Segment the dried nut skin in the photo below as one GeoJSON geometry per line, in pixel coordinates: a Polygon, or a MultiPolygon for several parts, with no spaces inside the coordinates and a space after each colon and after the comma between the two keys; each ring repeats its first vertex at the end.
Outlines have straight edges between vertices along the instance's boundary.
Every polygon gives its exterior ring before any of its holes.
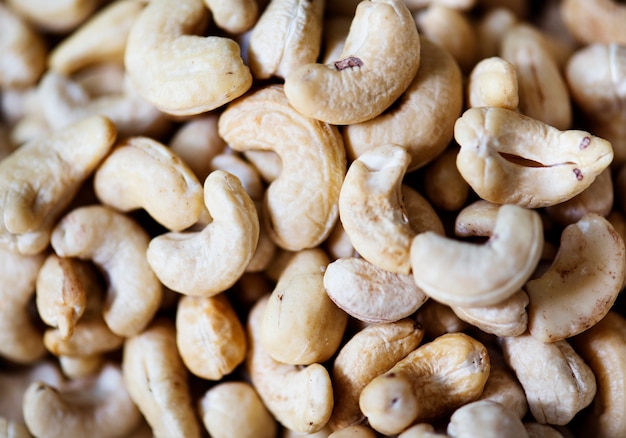
{"type": "Polygon", "coordinates": [[[238,34],[246,31],[253,27],[257,21],[259,10],[259,4],[254,0],[231,0],[227,1],[219,0],[203,0],[211,11],[212,17],[218,27],[232,34],[238,34]]]}
{"type": "Polygon", "coordinates": [[[596,214],[587,214],[579,221],[565,228],[561,236],[561,244],[552,265],[541,277],[528,281],[524,287],[530,298],[528,310],[529,319],[528,326],[531,335],[544,342],[552,342],[576,335],[595,325],[609,312],[623,286],[626,269],[626,252],[623,241],[608,220],[596,214]]]}
{"type": "Polygon", "coordinates": [[[441,336],[415,350],[388,371],[372,380],[361,392],[359,405],[372,427],[379,432],[390,435],[401,432],[413,423],[433,419],[472,401],[477,400],[482,392],[490,371],[490,362],[486,348],[478,341],[462,333],[449,333],[441,336]]]}
{"type": "Polygon", "coordinates": [[[420,63],[420,41],[416,25],[410,12],[402,0],[374,0],[358,4],[340,60],[330,64],[309,64],[301,66],[289,74],[285,80],[285,92],[291,105],[306,116],[336,125],[359,123],[374,118],[385,110],[407,89],[418,70],[420,63]],[[387,73],[393,71],[393,76],[387,73]]]}
{"type": "Polygon", "coordinates": [[[149,3],[135,22],[128,37],[125,55],[125,66],[133,84],[141,96],[165,113],[176,115],[191,115],[203,113],[221,106],[245,93],[252,85],[252,76],[241,58],[239,45],[232,39],[214,36],[205,37],[192,35],[202,31],[208,16],[208,10],[201,0],[156,0],[149,3]]]}
{"type": "Polygon", "coordinates": [[[561,14],[568,30],[582,43],[607,43],[616,42],[622,44],[626,44],[626,30],[623,25],[626,18],[626,7],[618,1],[610,0],[600,0],[596,1],[592,4],[583,0],[564,0],[560,5],[561,14]]]}
{"type": "Polygon", "coordinates": [[[149,323],[157,312],[162,297],[162,286],[148,264],[145,254],[149,244],[149,235],[140,225],[130,218],[107,207],[99,205],[92,205],[74,209],[65,215],[57,224],[52,232],[51,243],[56,254],[62,257],[75,257],[85,260],[90,260],[107,274],[108,282],[107,296],[103,310],[104,319],[111,330],[121,336],[132,336],[142,331],[149,323]]]}
{"type": "Polygon", "coordinates": [[[563,340],[552,343],[544,343],[527,334],[514,337],[501,338],[501,344],[505,361],[515,373],[525,391],[530,411],[536,421],[543,424],[562,425],[568,424],[576,414],[591,403],[596,393],[596,382],[593,372],[567,341],[563,340]]]}
{"type": "Polygon", "coordinates": [[[516,110],[519,103],[518,81],[515,68],[509,61],[497,56],[485,58],[478,62],[471,71],[468,81],[468,107],[497,107],[512,110],[516,110]]]}
{"type": "Polygon", "coordinates": [[[153,219],[170,230],[179,231],[189,227],[197,221],[204,206],[202,186],[191,169],[174,153],[163,144],[148,137],[138,136],[126,139],[118,143],[98,168],[94,177],[94,190],[100,202],[121,211],[126,212],[140,208],[145,209],[153,219]]]}
{"type": "Polygon", "coordinates": [[[179,299],[176,315],[176,336],[178,349],[181,357],[190,372],[204,379],[213,380],[219,380],[226,375],[231,373],[236,367],[244,361],[246,350],[246,337],[244,329],[227,297],[223,294],[211,297],[200,297],[184,296],[179,299]]]}
{"type": "Polygon", "coordinates": [[[164,319],[157,319],[143,332],[126,340],[124,347],[122,363],[123,376],[129,394],[151,427],[155,438],[197,438],[201,436],[200,427],[196,418],[189,391],[188,380],[188,372],[177,351],[175,327],[173,323],[164,319]]]}
{"type": "Polygon", "coordinates": [[[485,438],[497,438],[505,436],[512,438],[528,438],[528,434],[520,418],[512,411],[499,403],[487,400],[480,400],[468,404],[461,407],[454,412],[447,427],[447,434],[452,438],[471,438],[479,436],[485,438]]]}
{"type": "Polygon", "coordinates": [[[348,321],[348,315],[333,303],[325,291],[323,280],[325,271],[329,263],[328,255],[318,248],[305,250],[295,253],[281,274],[275,288],[272,292],[265,309],[261,326],[260,341],[265,351],[275,360],[291,365],[306,365],[325,362],[338,350],[348,321]]]}
{"type": "Polygon", "coordinates": [[[64,129],[32,141],[22,146],[0,162],[0,208],[2,212],[2,220],[0,224],[0,243],[3,247],[26,254],[42,252],[49,243],[50,234],[55,222],[79,189],[82,183],[96,167],[112,147],[116,134],[115,126],[105,117],[95,116],[80,121],[64,129]]]}
{"type": "Polygon", "coordinates": [[[281,86],[275,85],[261,89],[234,102],[220,116],[219,133],[231,148],[241,152],[256,150],[276,152],[282,161],[282,169],[279,176],[267,188],[264,201],[265,224],[276,244],[285,249],[293,251],[318,246],[330,233],[339,215],[337,203],[346,168],[345,148],[337,127],[311,119],[300,114],[290,106],[281,86]]]}
{"type": "Polygon", "coordinates": [[[387,143],[398,144],[407,150],[412,158],[408,168],[409,172],[422,167],[441,153],[453,137],[454,123],[461,112],[463,99],[461,72],[451,55],[444,49],[424,38],[420,38],[420,68],[405,92],[394,102],[393,106],[382,114],[368,121],[347,126],[342,130],[347,152],[350,159],[355,159],[370,148],[387,143]]]}
{"type": "Polygon", "coordinates": [[[497,304],[508,298],[518,291],[534,272],[541,256],[543,245],[543,228],[540,217],[536,211],[513,205],[502,205],[499,210],[494,228],[490,238],[485,244],[479,244],[455,240],[430,232],[418,234],[413,240],[411,247],[411,263],[415,282],[429,296],[445,304],[461,306],[487,306],[497,304]]]}
{"type": "Polygon", "coordinates": [[[424,332],[420,325],[409,319],[403,319],[396,322],[375,324],[368,326],[354,335],[340,350],[334,361],[331,375],[334,392],[334,409],[328,424],[334,430],[361,423],[365,418],[358,405],[358,398],[363,388],[374,378],[387,371],[412,351],[416,349],[424,337],[424,332]]]}
{"type": "Polygon", "coordinates": [[[455,138],[461,147],[457,160],[457,166],[463,177],[482,199],[500,204],[515,204],[529,208],[545,207],[563,202],[577,195],[587,188],[603,170],[609,166],[613,158],[613,151],[610,143],[585,131],[573,130],[561,131],[542,122],[506,109],[481,107],[468,109],[455,123],[455,138]]]}
{"type": "Polygon", "coordinates": [[[393,322],[409,316],[417,310],[429,298],[415,283],[410,275],[395,274],[381,269],[361,258],[348,257],[335,260],[327,266],[324,276],[324,287],[331,300],[346,313],[359,320],[371,323],[393,322]]]}
{"type": "Polygon", "coordinates": [[[260,230],[257,212],[253,202],[242,186],[238,178],[221,170],[215,170],[206,178],[204,185],[204,202],[213,220],[201,231],[171,232],[160,235],[151,240],[147,249],[147,261],[156,275],[163,284],[174,291],[187,295],[200,296],[213,296],[231,287],[244,272],[256,249],[260,230]],[[180,272],[188,272],[192,275],[180,276],[180,272]]]}

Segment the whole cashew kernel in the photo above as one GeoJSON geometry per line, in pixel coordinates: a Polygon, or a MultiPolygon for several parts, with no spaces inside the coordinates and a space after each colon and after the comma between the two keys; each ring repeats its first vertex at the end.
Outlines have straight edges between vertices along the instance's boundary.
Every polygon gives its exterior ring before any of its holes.
{"type": "Polygon", "coordinates": [[[217,26],[232,34],[238,34],[246,31],[253,27],[257,21],[259,10],[259,3],[255,0],[203,0],[210,10],[213,18],[217,26]]]}
{"type": "Polygon", "coordinates": [[[285,92],[291,105],[303,115],[335,125],[343,125],[363,122],[371,119],[382,113],[406,90],[417,73],[420,63],[420,40],[415,22],[410,12],[402,0],[373,0],[359,3],[340,59],[330,64],[305,64],[293,71],[285,78],[285,92]]]}
{"type": "Polygon", "coordinates": [[[472,438],[480,436],[486,438],[497,438],[505,436],[512,438],[528,438],[528,434],[520,418],[510,409],[499,403],[488,400],[479,400],[465,405],[457,409],[450,418],[450,421],[447,427],[447,434],[452,438],[472,438]]]}
{"type": "Polygon", "coordinates": [[[481,236],[489,236],[493,233],[494,227],[496,223],[500,205],[489,202],[481,199],[473,202],[462,209],[455,218],[455,224],[454,231],[455,235],[460,237],[481,236]]]}
{"type": "Polygon", "coordinates": [[[37,27],[49,32],[56,33],[61,33],[68,32],[76,28],[102,4],[102,0],[69,0],[56,2],[52,2],[43,0],[8,0],[7,4],[22,16],[37,27]]]}
{"type": "Polygon", "coordinates": [[[580,41],[585,44],[596,43],[613,43],[626,44],[626,30],[623,25],[626,18],[626,7],[618,1],[612,0],[597,0],[592,3],[584,0],[565,0],[560,3],[561,14],[568,30],[580,41]]]}
{"type": "Polygon", "coordinates": [[[514,66],[509,61],[494,55],[493,57],[485,58],[478,62],[471,71],[468,81],[468,107],[497,107],[512,110],[517,110],[519,103],[519,98],[517,74],[514,66]]]}

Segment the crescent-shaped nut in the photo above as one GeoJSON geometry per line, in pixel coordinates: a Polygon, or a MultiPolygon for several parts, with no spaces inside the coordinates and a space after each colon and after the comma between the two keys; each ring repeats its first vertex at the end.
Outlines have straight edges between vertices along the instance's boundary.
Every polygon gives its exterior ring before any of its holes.
{"type": "Polygon", "coordinates": [[[219,133],[231,148],[243,152],[256,149],[276,151],[282,161],[282,171],[266,190],[264,204],[266,224],[272,238],[282,248],[293,251],[318,246],[330,233],[338,217],[338,199],[346,168],[345,151],[341,135],[336,127],[304,116],[291,107],[280,84],[263,88],[232,103],[222,114],[219,120],[219,133]]]}
{"type": "Polygon", "coordinates": [[[560,3],[560,12],[563,22],[568,30],[577,39],[584,44],[597,43],[608,43],[615,42],[621,44],[626,44],[626,29],[623,24],[626,20],[626,6],[621,2],[614,0],[596,0],[592,2],[581,0],[565,0],[560,3]]]}
{"type": "Polygon", "coordinates": [[[506,109],[481,107],[468,109],[455,123],[455,138],[461,147],[457,160],[457,166],[463,177],[481,198],[499,204],[515,204],[529,208],[545,207],[563,202],[580,193],[590,185],[601,172],[609,166],[613,158],[612,143],[583,131],[575,130],[561,131],[542,122],[506,109]]]}
{"type": "Polygon", "coordinates": [[[340,60],[328,65],[318,64],[305,64],[292,72],[285,78],[285,92],[291,105],[306,116],[336,125],[359,123],[373,118],[385,111],[406,90],[417,73],[420,63],[420,41],[415,20],[402,0],[374,0],[359,3],[340,60]]]}
{"type": "Polygon", "coordinates": [[[132,27],[127,42],[125,54],[125,67],[134,86],[141,96],[164,112],[175,115],[195,115],[214,109],[244,94],[252,84],[252,76],[241,58],[239,45],[232,39],[214,36],[205,37],[190,35],[202,31],[210,14],[202,0],[157,0],[149,2],[132,27]]]}
{"type": "Polygon", "coordinates": [[[488,241],[483,245],[455,240],[430,232],[418,234],[413,240],[411,247],[411,264],[415,281],[427,295],[444,304],[462,306],[488,306],[502,302],[519,290],[533,273],[540,259],[544,243],[543,234],[543,226],[539,215],[536,211],[513,205],[502,205],[499,210],[494,229],[488,241]]]}

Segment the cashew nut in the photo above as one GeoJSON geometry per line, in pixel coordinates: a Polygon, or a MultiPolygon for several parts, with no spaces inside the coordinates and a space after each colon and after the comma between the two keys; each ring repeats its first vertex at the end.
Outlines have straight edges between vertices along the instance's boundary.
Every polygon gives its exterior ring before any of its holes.
{"type": "Polygon", "coordinates": [[[497,56],[484,58],[475,65],[472,70],[468,80],[468,107],[498,107],[512,110],[516,110],[519,104],[519,98],[517,74],[514,65],[508,61],[497,56]]]}
{"type": "Polygon", "coordinates": [[[7,3],[10,7],[38,27],[47,31],[54,33],[62,33],[71,31],[78,26],[97,9],[103,0],[78,0],[54,1],[52,2],[44,0],[8,0],[7,3]]]}
{"type": "Polygon", "coordinates": [[[0,417],[0,437],[5,438],[32,438],[32,436],[25,425],[19,422],[8,420],[6,418],[0,417]]]}
{"type": "Polygon", "coordinates": [[[449,438],[447,434],[443,434],[437,433],[432,425],[425,423],[421,423],[410,427],[398,435],[398,438],[449,438]]]}
{"type": "Polygon", "coordinates": [[[257,21],[259,10],[259,3],[255,0],[203,0],[211,11],[212,17],[218,27],[225,30],[230,33],[234,34],[238,34],[246,31],[253,27],[257,21]]]}
{"type": "Polygon", "coordinates": [[[455,235],[460,237],[479,236],[489,236],[492,234],[497,218],[500,207],[500,205],[483,200],[479,200],[473,202],[462,209],[455,218],[455,225],[454,229],[455,235]]]}
{"type": "Polygon", "coordinates": [[[416,314],[416,320],[425,329],[427,339],[433,339],[447,333],[466,332],[472,327],[469,324],[459,318],[452,310],[450,306],[442,304],[434,300],[427,300],[425,304],[419,308],[416,314]]]}
{"type": "Polygon", "coordinates": [[[618,1],[612,0],[597,0],[592,3],[584,0],[565,0],[560,3],[560,9],[563,21],[571,33],[580,41],[584,44],[597,43],[613,43],[626,44],[626,30],[623,24],[626,19],[626,7],[618,1]]]}
{"type": "Polygon", "coordinates": [[[333,432],[327,438],[376,438],[377,434],[370,428],[366,426],[358,425],[350,426],[333,432]]]}
{"type": "Polygon", "coordinates": [[[512,438],[528,438],[528,434],[520,418],[510,409],[499,403],[488,400],[479,400],[465,405],[457,409],[450,418],[450,421],[447,427],[447,434],[452,438],[473,438],[479,436],[485,438],[497,438],[505,436],[512,438]]]}
{"type": "Polygon", "coordinates": [[[211,166],[213,170],[222,170],[235,176],[239,179],[246,191],[254,201],[262,200],[265,188],[259,172],[254,166],[239,155],[231,151],[215,155],[211,160],[211,166]]]}

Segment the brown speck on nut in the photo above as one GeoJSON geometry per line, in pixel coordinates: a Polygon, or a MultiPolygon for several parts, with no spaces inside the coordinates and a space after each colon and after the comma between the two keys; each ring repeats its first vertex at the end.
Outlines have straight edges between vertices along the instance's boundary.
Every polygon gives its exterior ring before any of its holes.
{"type": "Polygon", "coordinates": [[[584,136],[586,137],[583,137],[579,145],[579,149],[582,150],[588,147],[591,142],[591,140],[588,136],[584,136]]]}
{"type": "Polygon", "coordinates": [[[581,170],[577,168],[574,168],[573,171],[575,176],[578,181],[581,181],[583,179],[583,175],[581,170]]]}
{"type": "Polygon", "coordinates": [[[354,67],[359,67],[363,66],[363,62],[360,58],[354,57],[349,57],[342,60],[334,62],[334,64],[335,68],[339,71],[341,71],[347,68],[354,67]]]}

